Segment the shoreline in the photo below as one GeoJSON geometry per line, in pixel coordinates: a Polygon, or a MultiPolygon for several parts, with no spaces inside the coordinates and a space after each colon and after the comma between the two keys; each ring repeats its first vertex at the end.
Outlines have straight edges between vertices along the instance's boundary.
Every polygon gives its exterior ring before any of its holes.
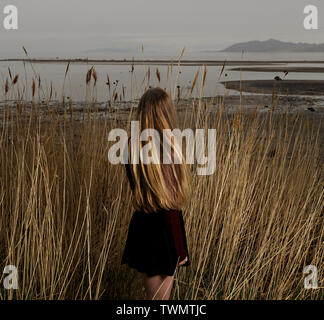
{"type": "MultiPolygon", "coordinates": [[[[230,113],[243,109],[248,112],[254,112],[256,108],[261,112],[269,111],[272,109],[276,112],[282,113],[286,112],[293,113],[301,113],[312,114],[307,108],[311,107],[315,109],[313,115],[324,116],[324,98],[320,97],[287,96],[285,95],[276,96],[275,102],[272,95],[250,94],[248,95],[219,95],[212,97],[205,96],[201,98],[202,103],[207,103],[209,106],[209,112],[216,112],[223,102],[225,106],[225,111],[230,113]]],[[[98,111],[105,112],[115,110],[119,110],[123,113],[129,113],[132,104],[138,105],[139,99],[132,101],[117,101],[110,104],[109,101],[90,101],[86,102],[81,100],[70,102],[66,101],[63,106],[62,101],[57,100],[41,101],[42,102],[23,101],[28,108],[33,104],[40,110],[47,111],[54,107],[59,113],[73,109],[73,112],[82,113],[89,108],[90,112],[98,111]]],[[[192,108],[193,103],[197,102],[200,98],[190,98],[188,99],[181,99],[176,105],[177,110],[180,111],[192,108]]],[[[0,101],[0,110],[7,106],[13,107],[22,101],[13,100],[0,101]]]]}
{"type": "MultiPolygon", "coordinates": [[[[148,65],[161,65],[178,64],[178,60],[162,59],[142,59],[144,60],[136,59],[132,60],[126,59],[62,59],[30,59],[15,58],[11,59],[0,59],[0,62],[19,62],[42,63],[69,63],[92,64],[115,65],[131,65],[135,64],[148,65]]],[[[236,60],[229,61],[223,60],[181,60],[180,65],[185,66],[223,66],[225,62],[225,66],[244,66],[249,65],[253,66],[262,65],[267,65],[290,64],[292,63],[297,64],[324,64],[324,60],[265,60],[261,61],[255,60],[246,60],[248,61],[236,60]]]]}

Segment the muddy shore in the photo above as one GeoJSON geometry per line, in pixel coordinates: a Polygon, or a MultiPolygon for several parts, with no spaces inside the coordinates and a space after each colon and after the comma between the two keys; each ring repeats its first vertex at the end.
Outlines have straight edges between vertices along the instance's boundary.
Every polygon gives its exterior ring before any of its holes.
{"type": "Polygon", "coordinates": [[[290,95],[307,96],[324,96],[324,80],[278,80],[280,81],[272,80],[244,80],[242,81],[227,81],[221,83],[228,89],[239,91],[241,90],[244,92],[266,94],[271,94],[274,92],[290,95]]]}

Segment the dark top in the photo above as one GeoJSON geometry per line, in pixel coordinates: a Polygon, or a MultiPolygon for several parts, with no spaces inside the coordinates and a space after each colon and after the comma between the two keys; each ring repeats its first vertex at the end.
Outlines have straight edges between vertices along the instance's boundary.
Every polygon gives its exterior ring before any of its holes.
{"type": "MultiPolygon", "coordinates": [[[[146,272],[148,275],[163,274],[172,275],[177,264],[182,261],[187,257],[187,262],[182,266],[187,266],[190,264],[185,230],[182,211],[176,210],[163,210],[156,212],[148,213],[136,211],[133,216],[130,223],[125,249],[122,260],[122,264],[126,263],[142,272],[146,272]]],[[[134,182],[130,166],[127,163],[125,166],[128,179],[132,190],[134,190],[134,182]]]]}

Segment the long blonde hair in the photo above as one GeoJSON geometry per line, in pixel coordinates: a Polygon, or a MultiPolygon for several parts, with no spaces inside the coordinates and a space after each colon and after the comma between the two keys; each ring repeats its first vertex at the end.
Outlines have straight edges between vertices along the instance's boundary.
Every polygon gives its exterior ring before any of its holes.
{"type": "MultiPolygon", "coordinates": [[[[138,164],[133,163],[131,172],[134,184],[133,195],[135,209],[143,211],[147,213],[162,210],[181,210],[187,200],[190,189],[189,172],[185,163],[182,150],[179,150],[179,146],[171,139],[167,140],[168,148],[171,152],[168,156],[172,159],[169,164],[165,164],[160,161],[157,163],[145,163],[140,159],[138,164]],[[181,159],[178,162],[174,161],[175,154],[181,159]]],[[[152,144],[151,152],[152,158],[161,157],[162,153],[166,152],[165,145],[166,141],[162,139],[164,129],[174,130],[178,128],[178,121],[176,111],[172,100],[167,92],[160,88],[153,88],[146,91],[140,100],[137,111],[137,117],[140,132],[146,129],[155,129],[160,135],[160,145],[152,144]]],[[[143,149],[143,141],[139,141],[139,150],[143,149]]]]}

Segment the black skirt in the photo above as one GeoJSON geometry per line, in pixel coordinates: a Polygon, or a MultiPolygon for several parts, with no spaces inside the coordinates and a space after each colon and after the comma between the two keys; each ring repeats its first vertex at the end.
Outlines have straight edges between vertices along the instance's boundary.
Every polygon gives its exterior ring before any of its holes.
{"type": "Polygon", "coordinates": [[[187,256],[187,262],[181,266],[187,266],[190,264],[183,218],[181,211],[165,211],[150,213],[148,214],[144,212],[136,211],[133,215],[130,222],[125,247],[122,258],[121,264],[127,264],[128,266],[146,274],[150,277],[156,275],[167,275],[172,276],[175,272],[177,266],[183,257],[187,256]]]}

